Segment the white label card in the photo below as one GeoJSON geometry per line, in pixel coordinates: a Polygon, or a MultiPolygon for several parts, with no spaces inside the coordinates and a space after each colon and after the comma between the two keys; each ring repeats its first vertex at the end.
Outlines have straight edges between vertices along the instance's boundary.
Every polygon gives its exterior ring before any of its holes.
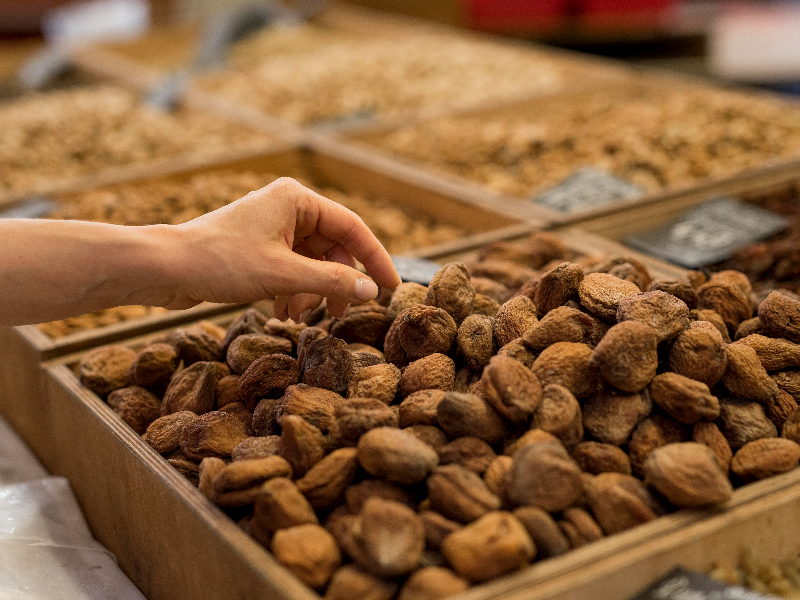
{"type": "Polygon", "coordinates": [[[546,191],[532,200],[536,204],[557,211],[567,213],[583,212],[621,200],[629,200],[643,196],[645,192],[643,188],[623,180],[601,170],[589,167],[580,169],[564,180],[557,186],[546,191]]]}
{"type": "Polygon", "coordinates": [[[708,201],[667,224],[649,231],[627,237],[624,242],[641,251],[689,268],[699,268],[728,258],[737,250],[775,234],[787,226],[788,220],[783,216],[731,198],[720,198],[708,201]]]}
{"type": "Polygon", "coordinates": [[[428,285],[433,277],[443,266],[430,260],[394,255],[391,258],[398,273],[404,282],[414,282],[424,285],[428,285]]]}

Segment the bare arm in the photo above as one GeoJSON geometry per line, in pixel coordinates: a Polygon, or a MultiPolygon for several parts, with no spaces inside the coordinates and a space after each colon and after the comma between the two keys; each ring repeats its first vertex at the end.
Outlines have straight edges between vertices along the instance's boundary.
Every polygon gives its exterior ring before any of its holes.
{"type": "Polygon", "coordinates": [[[203,301],[244,303],[277,296],[276,315],[298,319],[305,310],[314,309],[325,296],[332,314],[341,315],[348,303],[362,302],[377,296],[376,284],[354,269],[356,258],[379,285],[393,289],[400,281],[385,250],[356,214],[288,179],[282,179],[212,213],[178,226],[127,227],[74,221],[0,220],[0,324],[7,325],[47,321],[128,303],[186,309],[203,301]]]}

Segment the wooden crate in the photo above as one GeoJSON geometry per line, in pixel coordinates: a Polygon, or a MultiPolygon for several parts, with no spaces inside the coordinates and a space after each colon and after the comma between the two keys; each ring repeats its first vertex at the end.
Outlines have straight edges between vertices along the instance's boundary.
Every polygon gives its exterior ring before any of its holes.
{"type": "MultiPolygon", "coordinates": [[[[116,556],[121,568],[151,600],[179,600],[200,597],[263,597],[291,600],[320,599],[277,564],[272,557],[125,425],[99,397],[81,386],[73,370],[79,353],[45,365],[46,392],[39,419],[48,436],[33,447],[48,469],[69,479],[95,536],[116,556]]],[[[714,558],[731,559],[750,534],[758,544],[781,535],[781,550],[797,551],[798,516],[786,519],[792,529],[782,530],[783,522],[768,515],[776,504],[786,512],[800,507],[800,468],[789,473],[740,487],[726,505],[704,510],[680,510],[623,533],[608,537],[557,558],[541,561],[524,570],[474,588],[454,598],[461,600],[553,600],[557,598],[610,600],[624,598],[679,563],[702,569],[710,566],[714,558]],[[704,545],[715,536],[728,542],[727,547],[704,545]]],[[[137,349],[155,338],[156,334],[125,342],[137,349]]],[[[223,326],[228,319],[216,319],[223,326]]]]}
{"type": "MultiPolygon", "coordinates": [[[[719,194],[729,189],[737,189],[751,181],[769,180],[783,173],[797,172],[800,167],[800,154],[786,157],[765,159],[763,163],[723,176],[705,177],[674,184],[660,190],[645,192],[642,196],[628,200],[619,200],[597,208],[575,213],[565,213],[533,204],[531,197],[549,188],[544,186],[529,197],[521,197],[491,190],[488,186],[460,175],[391,152],[377,146],[375,140],[387,133],[415,124],[411,123],[400,125],[384,122],[355,130],[332,132],[332,137],[350,147],[346,151],[355,154],[362,153],[377,161],[391,162],[407,173],[446,181],[453,188],[460,188],[465,193],[492,197],[498,205],[511,205],[522,211],[534,211],[538,219],[570,225],[601,218],[605,215],[618,215],[627,210],[655,210],[656,205],[699,195],[719,194]]],[[[613,88],[613,93],[619,93],[621,99],[627,93],[683,90],[701,93],[706,91],[718,94],[725,89],[693,76],[663,72],[653,69],[638,69],[635,76],[621,81],[613,88]]],[[[534,99],[502,107],[489,107],[466,114],[444,116],[462,116],[471,118],[512,117],[523,117],[544,114],[551,108],[580,102],[595,93],[610,92],[606,87],[591,90],[579,89],[559,95],[534,99]]],[[[779,99],[795,110],[800,109],[800,105],[795,98],[758,90],[747,90],[747,94],[756,100],[774,101],[779,99]]],[[[436,117],[426,117],[415,123],[419,125],[435,121],[436,117]]],[[[589,165],[576,163],[575,169],[589,165]]]]}

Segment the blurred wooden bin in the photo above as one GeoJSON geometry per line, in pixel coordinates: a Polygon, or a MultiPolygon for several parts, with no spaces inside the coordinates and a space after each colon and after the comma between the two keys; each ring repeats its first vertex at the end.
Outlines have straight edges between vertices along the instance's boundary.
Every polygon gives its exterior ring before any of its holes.
{"type": "MultiPolygon", "coordinates": [[[[292,148],[277,152],[192,168],[166,176],[156,170],[150,177],[124,187],[161,181],[183,183],[200,174],[229,173],[252,173],[256,175],[280,174],[300,178],[312,185],[375,198],[383,198],[402,208],[409,217],[460,228],[467,234],[505,228],[516,221],[510,216],[494,212],[475,202],[462,201],[456,196],[425,187],[425,183],[388,175],[373,166],[351,162],[333,152],[325,153],[292,148]]],[[[38,423],[40,414],[35,408],[41,396],[39,363],[70,353],[87,349],[178,324],[185,321],[217,314],[234,308],[226,305],[202,305],[188,311],[174,311],[86,331],[69,334],[56,340],[50,338],[33,325],[0,329],[0,412],[21,432],[28,443],[34,445],[31,436],[38,434],[24,425],[30,421],[38,423]]],[[[82,193],[61,194],[57,199],[66,204],[80,199],[82,193]]]]}

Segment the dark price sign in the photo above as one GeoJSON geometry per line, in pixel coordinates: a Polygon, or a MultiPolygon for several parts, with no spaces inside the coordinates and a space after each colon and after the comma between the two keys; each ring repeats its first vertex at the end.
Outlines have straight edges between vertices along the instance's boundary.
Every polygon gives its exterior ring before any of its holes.
{"type": "Polygon", "coordinates": [[[741,586],[729,586],[699,573],[677,566],[673,571],[630,600],[773,600],[777,597],[759,594],[741,586]]]}
{"type": "Polygon", "coordinates": [[[532,201],[536,204],[559,212],[572,213],[587,211],[616,201],[636,198],[644,195],[644,189],[596,168],[582,168],[567,178],[557,186],[541,194],[532,201]]]}
{"type": "Polygon", "coordinates": [[[395,255],[391,257],[398,274],[404,282],[414,282],[424,285],[428,285],[435,274],[441,269],[442,265],[436,263],[429,260],[395,255]]]}

